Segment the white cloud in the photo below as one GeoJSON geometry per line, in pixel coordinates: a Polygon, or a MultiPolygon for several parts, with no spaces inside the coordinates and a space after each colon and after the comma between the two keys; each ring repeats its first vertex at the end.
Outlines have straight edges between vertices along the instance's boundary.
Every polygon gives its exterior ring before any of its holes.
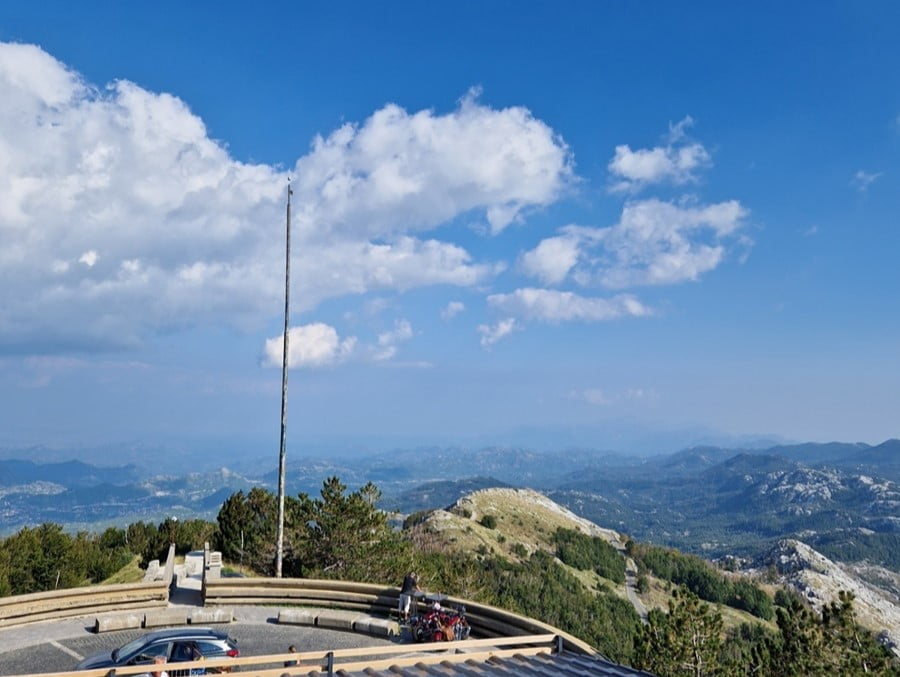
{"type": "Polygon", "coordinates": [[[631,295],[618,295],[609,299],[584,297],[571,292],[545,289],[523,288],[508,294],[495,294],[488,297],[488,304],[502,314],[518,318],[554,324],[566,321],[578,321],[593,322],[610,320],[625,316],[640,317],[650,315],[652,311],[631,295]]]}
{"type": "MultiPolygon", "coordinates": [[[[122,79],[98,90],[36,46],[0,43],[0,274],[0,345],[25,351],[92,350],[135,344],[156,331],[191,326],[233,325],[256,328],[280,309],[283,207],[287,174],[270,166],[237,162],[221,144],[209,138],[203,121],[175,96],[150,92],[122,79]]],[[[408,112],[395,105],[386,106],[358,125],[349,124],[316,141],[295,166],[294,309],[301,312],[335,296],[410,289],[429,284],[478,285],[502,268],[498,263],[475,261],[461,245],[419,236],[467,212],[486,220],[492,232],[498,233],[528,210],[555,202],[573,178],[571,152],[552,130],[521,106],[497,110],[480,104],[472,94],[450,113],[408,112]]]]}
{"type": "Polygon", "coordinates": [[[95,250],[89,250],[83,254],[78,260],[79,262],[84,264],[89,267],[93,267],[96,263],[99,257],[95,250]]]}
{"type": "Polygon", "coordinates": [[[700,206],[681,205],[653,199],[626,203],[618,224],[604,228],[567,226],[559,230],[560,234],[544,240],[533,249],[522,256],[523,269],[546,283],[560,283],[570,275],[577,282],[585,286],[598,285],[614,289],[643,285],[660,285],[698,279],[700,275],[713,269],[724,259],[727,244],[734,242],[749,246],[749,239],[737,235],[748,212],[736,200],[700,206]]]}
{"type": "Polygon", "coordinates": [[[436,115],[430,110],[411,114],[393,103],[376,112],[360,126],[347,124],[325,138],[317,137],[309,154],[299,160],[296,166],[298,217],[307,227],[374,237],[405,231],[430,229],[472,209],[484,209],[491,232],[499,233],[530,206],[548,205],[556,200],[572,176],[570,151],[545,123],[535,119],[525,108],[515,107],[497,111],[479,104],[474,95],[468,95],[453,114],[436,115]]]}
{"type": "MultiPolygon", "coordinates": [[[[317,367],[332,365],[343,361],[350,357],[356,345],[356,337],[349,337],[342,340],[334,328],[321,322],[289,328],[288,336],[288,368],[317,367]]],[[[263,365],[282,367],[284,346],[283,335],[265,341],[263,365]]]]}
{"type": "Polygon", "coordinates": [[[862,193],[866,192],[873,183],[884,174],[880,172],[872,173],[860,169],[855,174],[850,183],[860,192],[862,193]]]}
{"type": "Polygon", "coordinates": [[[547,238],[541,241],[536,248],[522,255],[520,260],[521,266],[525,273],[536,277],[546,284],[558,284],[563,281],[578,261],[579,251],[579,244],[578,239],[565,235],[547,238]]]}
{"type": "Polygon", "coordinates": [[[674,144],[681,141],[687,137],[687,130],[693,126],[696,123],[690,115],[686,115],[684,118],[676,123],[669,122],[669,132],[666,138],[669,144],[674,144]]]}
{"type": "Polygon", "coordinates": [[[667,145],[646,149],[632,150],[628,144],[616,146],[614,157],[608,163],[608,169],[615,179],[611,187],[612,192],[635,191],[649,184],[664,182],[670,182],[676,184],[685,184],[696,180],[695,171],[711,165],[711,157],[703,145],[695,142],[687,142],[685,129],[693,125],[693,120],[688,116],[678,123],[671,125],[667,145]]]}
{"type": "Polygon", "coordinates": [[[481,336],[480,343],[482,347],[488,348],[513,332],[521,328],[515,318],[505,318],[492,325],[481,324],[477,327],[477,331],[481,336]]]}
{"type": "Polygon", "coordinates": [[[380,334],[377,339],[377,347],[373,355],[374,361],[383,361],[391,359],[396,355],[399,343],[409,340],[413,335],[413,331],[410,323],[406,319],[401,319],[396,321],[393,329],[380,334]]]}
{"type": "Polygon", "coordinates": [[[465,310],[465,304],[459,301],[451,301],[441,312],[440,316],[444,321],[448,321],[456,316],[465,310]]]}

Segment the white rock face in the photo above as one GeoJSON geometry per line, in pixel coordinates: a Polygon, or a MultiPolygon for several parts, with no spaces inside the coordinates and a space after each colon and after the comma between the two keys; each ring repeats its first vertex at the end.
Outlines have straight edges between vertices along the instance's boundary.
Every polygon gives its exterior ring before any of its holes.
{"type": "Polygon", "coordinates": [[[900,608],[891,594],[867,583],[857,576],[851,566],[836,563],[802,542],[790,539],[785,539],[778,542],[768,554],[757,562],[756,574],[760,574],[773,565],[778,574],[779,582],[795,590],[807,600],[815,610],[820,612],[823,606],[837,600],[839,591],[846,590],[855,595],[854,606],[859,624],[884,636],[895,651],[900,644],[900,608]]]}

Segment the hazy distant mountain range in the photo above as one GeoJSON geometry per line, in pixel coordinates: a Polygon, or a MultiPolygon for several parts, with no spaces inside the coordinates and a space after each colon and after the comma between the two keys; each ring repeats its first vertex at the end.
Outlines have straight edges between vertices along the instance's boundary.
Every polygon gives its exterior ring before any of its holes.
{"type": "MultiPolygon", "coordinates": [[[[644,457],[670,453],[686,448],[705,445],[734,449],[762,449],[785,443],[784,439],[771,435],[731,435],[701,426],[662,426],[641,421],[618,419],[593,424],[524,426],[492,433],[418,436],[405,434],[377,435],[334,434],[326,436],[307,436],[298,432],[288,438],[288,458],[311,457],[326,459],[367,458],[392,453],[398,449],[417,449],[426,447],[477,449],[494,447],[505,448],[525,448],[540,452],[568,449],[614,450],[622,455],[644,457]]],[[[275,435],[190,439],[139,441],[88,447],[22,446],[0,446],[0,459],[40,459],[46,463],[76,460],[106,466],[112,458],[119,464],[131,464],[154,473],[161,467],[167,472],[203,472],[226,466],[237,472],[254,473],[260,468],[276,468],[280,441],[275,435]]]]}
{"type": "MultiPolygon", "coordinates": [[[[798,537],[840,561],[869,560],[900,571],[900,439],[876,445],[853,443],[779,445],[762,448],[691,447],[674,453],[644,458],[586,448],[542,452],[518,447],[459,448],[431,447],[399,450],[355,458],[289,458],[287,491],[317,494],[324,479],[335,474],[352,489],[372,480],[383,492],[382,507],[404,513],[448,505],[467,492],[492,486],[531,487],[597,524],[629,533],[640,540],[666,544],[712,556],[734,554],[751,556],[781,537],[798,537]]],[[[55,520],[72,528],[96,527],[145,519],[155,521],[170,515],[212,517],[230,493],[257,485],[275,487],[275,470],[259,474],[222,469],[211,472],[148,476],[134,465],[106,469],[77,461],[39,465],[25,459],[0,460],[0,531],[8,533],[23,525],[55,520]]]]}

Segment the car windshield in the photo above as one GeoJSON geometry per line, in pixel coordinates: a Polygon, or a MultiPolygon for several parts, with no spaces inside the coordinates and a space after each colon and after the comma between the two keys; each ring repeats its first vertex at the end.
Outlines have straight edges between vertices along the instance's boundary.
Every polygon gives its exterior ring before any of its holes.
{"type": "Polygon", "coordinates": [[[146,644],[146,638],[142,637],[129,642],[113,652],[113,656],[114,660],[127,660],[146,644]]]}

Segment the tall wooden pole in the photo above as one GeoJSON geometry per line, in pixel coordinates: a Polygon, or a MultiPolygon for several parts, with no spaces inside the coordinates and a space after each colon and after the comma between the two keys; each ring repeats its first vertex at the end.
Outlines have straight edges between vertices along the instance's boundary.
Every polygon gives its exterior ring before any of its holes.
{"type": "Polygon", "coordinates": [[[285,489],[286,445],[287,401],[288,377],[289,336],[289,313],[290,265],[291,249],[290,245],[291,203],[292,190],[289,181],[286,214],[286,248],[285,271],[285,292],[283,346],[282,388],[281,409],[281,425],[278,486],[278,517],[276,541],[275,575],[279,578],[282,576],[284,521],[285,489]]]}

